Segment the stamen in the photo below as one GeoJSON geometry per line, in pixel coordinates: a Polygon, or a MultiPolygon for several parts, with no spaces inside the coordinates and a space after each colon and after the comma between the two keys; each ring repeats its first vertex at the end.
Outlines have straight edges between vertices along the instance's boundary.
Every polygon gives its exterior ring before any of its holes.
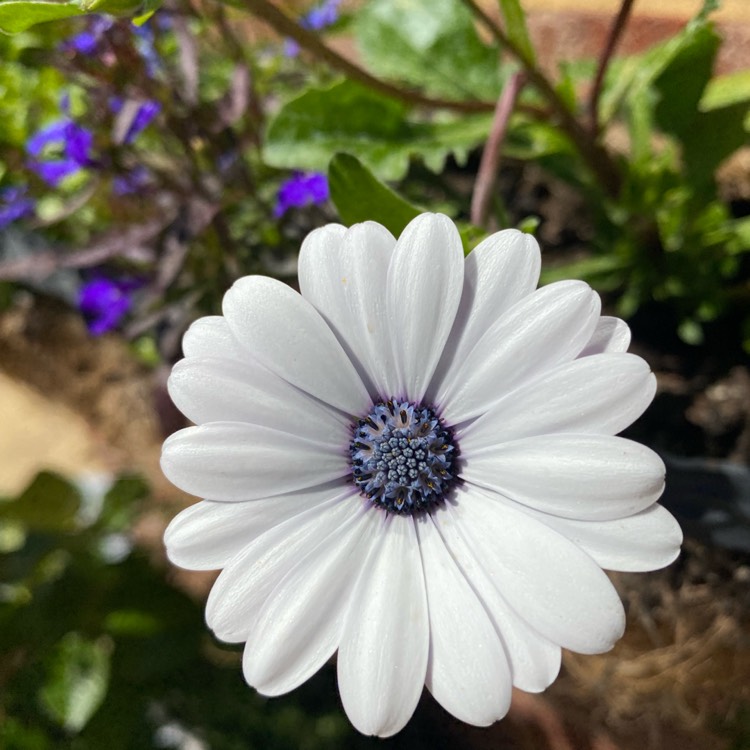
{"type": "Polygon", "coordinates": [[[443,500],[455,482],[454,462],[456,457],[452,434],[429,407],[418,404],[388,400],[374,405],[369,413],[353,426],[350,448],[353,480],[362,494],[387,511],[402,514],[426,512],[443,500]]]}

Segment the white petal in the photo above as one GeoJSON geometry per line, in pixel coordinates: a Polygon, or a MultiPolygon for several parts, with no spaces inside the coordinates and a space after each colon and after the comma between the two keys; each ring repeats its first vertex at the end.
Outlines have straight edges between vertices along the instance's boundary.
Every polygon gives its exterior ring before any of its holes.
{"type": "Polygon", "coordinates": [[[339,447],[346,444],[350,435],[349,424],[344,416],[304,393],[256,362],[194,357],[180,361],[174,366],[168,382],[169,395],[180,411],[196,424],[220,421],[248,422],[299,435],[329,446],[339,447]]]}
{"type": "Polygon", "coordinates": [[[424,572],[429,615],[430,645],[426,679],[426,685],[436,700],[454,716],[462,721],[479,726],[487,726],[505,715],[510,707],[512,681],[509,665],[500,638],[482,605],[453,560],[430,517],[426,515],[416,523],[424,572]]]}
{"type": "Polygon", "coordinates": [[[338,647],[352,591],[364,567],[366,558],[381,521],[379,510],[363,505],[359,514],[348,520],[307,555],[299,559],[277,586],[277,593],[267,599],[249,636],[243,659],[243,670],[246,681],[264,695],[281,695],[299,686],[322,667],[338,647]]]}
{"type": "Polygon", "coordinates": [[[584,520],[605,520],[634,514],[654,503],[663,492],[665,467],[658,455],[643,445],[620,437],[565,434],[554,434],[528,438],[484,448],[463,456],[462,477],[467,481],[494,491],[530,507],[559,516],[584,520]]]}
{"type": "Polygon", "coordinates": [[[338,657],[338,684],[344,708],[352,724],[363,734],[385,737],[395,734],[405,725],[414,712],[424,685],[428,658],[429,630],[426,596],[421,560],[413,520],[409,517],[389,515],[383,519],[373,552],[357,585],[347,614],[338,657]]]}
{"type": "Polygon", "coordinates": [[[277,586],[297,563],[354,516],[359,514],[362,502],[355,496],[333,498],[297,515],[270,529],[245,547],[219,575],[209,595],[206,606],[206,621],[217,637],[225,642],[244,642],[252,630],[263,605],[270,596],[284,594],[277,586]]]}
{"type": "Polygon", "coordinates": [[[389,399],[395,391],[395,370],[385,304],[388,267],[396,241],[387,229],[374,222],[367,222],[353,226],[343,234],[337,230],[333,237],[328,227],[313,231],[302,245],[298,268],[300,288],[303,296],[314,305],[329,324],[373,396],[381,400],[389,399]]]}
{"type": "Polygon", "coordinates": [[[311,304],[288,286],[276,280],[261,276],[248,276],[238,280],[224,296],[223,310],[233,335],[260,362],[285,380],[327,403],[353,415],[365,413],[370,405],[370,398],[355,369],[326,323],[311,304]]]}
{"type": "Polygon", "coordinates": [[[215,357],[228,359],[245,360],[249,357],[231,333],[227,321],[221,316],[207,316],[194,321],[190,326],[183,337],[182,346],[184,357],[215,357]]]}
{"type": "Polygon", "coordinates": [[[387,308],[396,365],[396,391],[389,396],[418,402],[422,399],[439,360],[453,323],[460,301],[463,281],[464,259],[460,237],[454,224],[445,216],[438,214],[422,214],[409,223],[398,240],[388,272],[387,287],[387,308]]]}
{"type": "Polygon", "coordinates": [[[447,510],[456,515],[460,531],[505,599],[534,629],[553,642],[580,653],[599,653],[609,650],[622,635],[625,623],[624,610],[614,588],[602,570],[589,556],[560,534],[525,514],[510,507],[499,498],[491,498],[472,488],[464,488],[456,505],[447,510]]]}
{"type": "Polygon", "coordinates": [[[599,320],[595,329],[589,341],[579,355],[581,357],[607,352],[626,352],[630,344],[631,334],[629,327],[623,320],[603,315],[599,320]]]}
{"type": "Polygon", "coordinates": [[[299,436],[252,424],[228,422],[216,422],[181,430],[170,436],[164,444],[161,461],[162,471],[170,481],[185,492],[222,501],[252,500],[314,486],[346,476],[351,471],[343,450],[339,451],[299,436]]]}
{"type": "Polygon", "coordinates": [[[582,521],[557,517],[520,506],[523,510],[568,538],[582,549],[604,569],[629,572],[642,572],[656,570],[667,566],[678,557],[683,536],[679,525],[672,515],[660,505],[656,504],[632,516],[605,521],[582,521]]]}
{"type": "Polygon", "coordinates": [[[486,562],[479,560],[459,531],[460,520],[449,509],[445,512],[436,512],[432,517],[436,527],[457,564],[483,604],[505,646],[507,656],[512,669],[513,685],[527,692],[540,692],[548,687],[558,675],[561,663],[561,648],[538,633],[510,607],[486,572],[486,562]]]}
{"type": "Polygon", "coordinates": [[[584,282],[566,281],[548,285],[525,297],[496,321],[444,383],[435,401],[448,424],[457,424],[483,413],[507,393],[522,383],[564,362],[574,359],[589,339],[599,315],[600,304],[598,296],[584,282]]]}
{"type": "Polygon", "coordinates": [[[350,483],[345,479],[336,482],[269,498],[237,503],[230,503],[207,500],[196,503],[178,514],[165,530],[164,539],[168,557],[174,565],[193,570],[217,570],[223,568],[249,544],[266,531],[290,518],[336,497],[349,496],[352,492],[350,483]]]}
{"type": "Polygon", "coordinates": [[[463,288],[459,309],[450,335],[434,377],[428,390],[428,400],[432,401],[446,378],[451,379],[455,370],[483,335],[502,314],[523,298],[535,290],[538,282],[541,265],[541,257],[538,244],[532,236],[513,229],[508,229],[496,233],[484,240],[466,257],[463,288]]]}
{"type": "Polygon", "coordinates": [[[639,357],[629,354],[602,354],[575,360],[560,366],[505,396],[489,411],[460,431],[457,436],[462,452],[468,455],[481,448],[511,440],[532,436],[559,432],[578,433],[615,434],[624,429],[638,418],[652,400],[656,389],[656,380],[647,363],[639,357]]]}

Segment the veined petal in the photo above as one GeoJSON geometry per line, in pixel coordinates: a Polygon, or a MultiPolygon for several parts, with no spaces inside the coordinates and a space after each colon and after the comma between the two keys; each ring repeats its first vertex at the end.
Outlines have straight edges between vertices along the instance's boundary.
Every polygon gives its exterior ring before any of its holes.
{"type": "Polygon", "coordinates": [[[248,545],[263,533],[289,519],[336,497],[347,497],[353,493],[350,483],[344,479],[331,483],[273,497],[243,502],[222,502],[207,500],[196,503],[180,512],[171,522],[163,535],[168,557],[173,564],[192,570],[218,570],[223,568],[248,545]]]}
{"type": "Polygon", "coordinates": [[[465,260],[463,289],[459,308],[450,334],[437,369],[428,390],[428,400],[433,401],[445,379],[452,379],[454,372],[478,341],[503,313],[537,288],[541,266],[541,256],[538,244],[532,236],[512,228],[491,235],[474,248],[465,260]]]}
{"type": "Polygon", "coordinates": [[[436,404],[448,424],[458,424],[485,412],[504,395],[522,383],[576,357],[591,335],[599,315],[600,303],[598,296],[584,282],[568,281],[551,284],[525,297],[497,320],[482,337],[463,361],[444,382],[436,398],[436,404]]]}
{"type": "MultiPolygon", "coordinates": [[[[559,646],[541,635],[522,619],[506,601],[486,571],[487,562],[478,560],[475,552],[460,533],[460,520],[448,505],[445,510],[432,515],[433,521],[452,556],[485,608],[505,647],[507,657],[511,666],[513,686],[528,692],[540,692],[547,688],[558,675],[561,663],[561,650],[559,646]]],[[[463,488],[459,490],[460,496],[467,496],[467,491],[463,488]]]]}
{"type": "Polygon", "coordinates": [[[303,296],[311,302],[326,320],[367,386],[372,396],[383,400],[395,393],[394,366],[385,302],[387,273],[396,240],[385,228],[374,222],[364,222],[344,231],[338,226],[313,231],[304,241],[300,254],[298,270],[300,287],[303,296]]]}
{"type": "Polygon", "coordinates": [[[359,514],[361,506],[356,497],[343,497],[339,496],[311,508],[270,529],[246,546],[219,575],[209,595],[206,606],[206,622],[220,640],[228,642],[241,642],[247,640],[267,599],[274,594],[281,580],[306,556],[338,530],[350,518],[359,514]]]}
{"type": "Polygon", "coordinates": [[[247,422],[298,435],[338,449],[347,444],[350,436],[349,424],[344,416],[296,388],[260,364],[251,360],[240,361],[202,357],[191,357],[178,362],[174,367],[168,382],[169,394],[179,410],[196,424],[221,421],[247,422]]]}
{"type": "Polygon", "coordinates": [[[407,225],[398,241],[388,270],[386,304],[396,368],[395,390],[389,397],[404,398],[416,402],[421,401],[434,372],[451,329],[460,301],[463,283],[464,259],[460,237],[454,224],[445,216],[438,214],[422,214],[407,225]]]}
{"type": "Polygon", "coordinates": [[[484,448],[463,456],[464,464],[462,475],[467,482],[486,488],[543,512],[581,520],[606,520],[635,514],[657,501],[664,488],[665,467],[658,455],[645,446],[623,438],[599,435],[554,434],[528,438],[484,448]]]}
{"type": "Polygon", "coordinates": [[[582,521],[549,515],[523,506],[518,507],[565,536],[582,549],[604,569],[627,572],[642,572],[656,570],[667,566],[678,557],[683,537],[679,524],[669,512],[657,503],[634,515],[605,521],[582,521]]]}
{"type": "Polygon", "coordinates": [[[338,657],[338,682],[343,705],[352,724],[363,734],[385,737],[395,734],[405,725],[415,710],[424,685],[428,658],[429,624],[422,566],[413,518],[386,514],[379,531],[373,549],[353,594],[345,621],[338,657]]]}
{"type": "Polygon", "coordinates": [[[505,715],[510,707],[512,678],[507,658],[498,634],[481,603],[452,558],[430,516],[418,518],[416,525],[424,572],[428,606],[430,641],[426,686],[438,702],[456,718],[477,726],[487,726],[505,715]]]}
{"type": "Polygon", "coordinates": [[[243,670],[246,681],[264,695],[280,695],[297,687],[319,670],[338,648],[351,593],[361,573],[381,521],[379,513],[351,498],[360,508],[359,514],[348,519],[316,548],[299,560],[277,586],[284,596],[272,596],[267,599],[248,638],[243,660],[243,670]]]}
{"type": "Polygon", "coordinates": [[[345,446],[338,453],[329,447],[299,436],[257,425],[231,422],[217,422],[178,431],[168,438],[163,447],[161,462],[162,471],[170,481],[185,492],[222,501],[252,500],[302,489],[338,479],[350,473],[350,467],[344,454],[345,446]]]}
{"type": "Polygon", "coordinates": [[[641,358],[631,354],[601,354],[578,359],[560,366],[504,396],[492,409],[457,433],[463,453],[470,456],[477,450],[500,443],[521,438],[558,432],[575,433],[616,434],[636,420],[651,402],[656,390],[656,380],[647,363],[641,358]]]}
{"type": "Polygon", "coordinates": [[[261,276],[248,276],[238,280],[226,294],[223,303],[223,311],[233,335],[253,356],[270,370],[307,393],[351,415],[363,414],[371,402],[367,391],[354,367],[325,321],[310,303],[288,286],[276,280],[261,276]]]}
{"type": "Polygon", "coordinates": [[[458,503],[448,509],[456,517],[460,532],[482,562],[491,580],[517,613],[541,634],[553,642],[580,653],[599,653],[609,650],[623,634],[625,622],[624,611],[616,591],[600,567],[578,547],[554,530],[504,503],[501,498],[492,498],[471,487],[460,493],[458,503]]]}
{"type": "Polygon", "coordinates": [[[212,357],[244,361],[251,359],[251,355],[243,349],[233,335],[225,318],[221,316],[206,316],[195,321],[190,325],[183,338],[182,345],[183,353],[186,358],[199,357],[212,357]]]}
{"type": "Polygon", "coordinates": [[[629,327],[623,320],[608,316],[601,316],[589,341],[579,355],[581,357],[608,352],[626,352],[630,344],[631,334],[629,327]]]}

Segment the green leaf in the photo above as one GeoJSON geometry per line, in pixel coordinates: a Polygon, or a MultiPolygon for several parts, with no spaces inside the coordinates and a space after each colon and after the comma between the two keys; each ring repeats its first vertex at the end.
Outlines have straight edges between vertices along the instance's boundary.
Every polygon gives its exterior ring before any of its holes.
{"type": "Polygon", "coordinates": [[[368,220],[376,221],[386,227],[397,238],[409,222],[421,212],[380,181],[355,157],[345,153],[339,153],[334,156],[329,165],[328,176],[331,198],[343,222],[348,225],[368,220]]]}
{"type": "Polygon", "coordinates": [[[462,163],[471,149],[484,142],[491,124],[491,115],[477,115],[424,122],[409,119],[406,105],[375,93],[352,81],[342,81],[326,88],[312,88],[285,104],[270,124],[264,146],[264,158],[268,164],[282,168],[324,171],[335,153],[345,152],[357,157],[381,179],[397,180],[403,177],[413,156],[421,157],[428,168],[436,172],[441,170],[449,153],[462,163]]]}
{"type": "Polygon", "coordinates": [[[737,72],[713,78],[708,84],[698,105],[699,110],[704,112],[744,103],[750,103],[750,70],[742,70],[737,72]]]}
{"type": "Polygon", "coordinates": [[[672,57],[659,75],[654,79],[653,84],[660,97],[655,110],[655,118],[661,129],[681,136],[693,127],[693,121],[698,110],[698,104],[711,77],[715,57],[721,40],[711,26],[699,26],[691,36],[672,57]]]}
{"type": "Polygon", "coordinates": [[[76,488],[58,475],[48,472],[39,473],[26,490],[16,499],[0,503],[0,519],[7,518],[21,523],[27,530],[48,533],[66,532],[76,529],[76,517],[81,501],[80,494],[76,488]]]}
{"type": "Polygon", "coordinates": [[[0,3],[0,31],[10,34],[22,32],[39,23],[54,21],[81,15],[86,15],[80,4],[74,1],[66,2],[54,2],[42,0],[6,0],[0,3]]]}
{"type": "MultiPolygon", "coordinates": [[[[697,16],[678,34],[662,43],[655,45],[643,54],[616,61],[609,68],[600,104],[600,121],[605,124],[609,122],[630,95],[639,96],[643,90],[653,85],[672,63],[693,46],[705,44],[708,35],[713,34],[706,17],[712,3],[707,2],[697,16]]],[[[678,95],[680,87],[673,94],[678,95]]]]}
{"type": "Polygon", "coordinates": [[[403,82],[422,89],[431,95],[460,99],[482,98],[492,100],[499,96],[501,85],[498,49],[484,44],[477,35],[472,16],[463,4],[454,0],[374,0],[363,5],[356,15],[354,29],[360,53],[368,69],[381,77],[403,82]]]}
{"type": "Polygon", "coordinates": [[[505,23],[505,29],[508,36],[522,54],[525,60],[533,63],[535,60],[535,53],[528,33],[525,16],[519,0],[499,0],[499,7],[505,23]]]}
{"type": "Polygon", "coordinates": [[[105,637],[94,640],[87,639],[76,632],[69,632],[58,642],[50,658],[47,677],[39,696],[43,706],[57,723],[69,732],[78,732],[83,729],[101,704],[106,694],[109,680],[110,666],[111,641],[105,637]]]}

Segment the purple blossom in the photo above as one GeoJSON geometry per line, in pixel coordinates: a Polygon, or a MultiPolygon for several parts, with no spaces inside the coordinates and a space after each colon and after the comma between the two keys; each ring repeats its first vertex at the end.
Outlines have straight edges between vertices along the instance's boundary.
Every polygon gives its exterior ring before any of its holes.
{"type": "Polygon", "coordinates": [[[154,33],[150,23],[145,23],[140,26],[133,26],[133,31],[135,39],[135,45],[143,60],[145,65],[147,74],[152,77],[159,69],[162,63],[156,48],[156,41],[154,33]]]}
{"type": "Polygon", "coordinates": [[[29,139],[26,145],[27,152],[32,158],[29,164],[30,168],[52,187],[56,186],[65,178],[85,168],[93,165],[91,150],[93,146],[93,135],[91,131],[66,118],[54,122],[40,130],[29,139]]]}
{"type": "Polygon", "coordinates": [[[113,180],[113,192],[120,196],[135,193],[141,190],[151,182],[151,174],[144,166],[140,165],[122,175],[115,176],[113,180]]]}
{"type": "Polygon", "coordinates": [[[132,294],[142,284],[132,279],[110,279],[103,276],[95,276],[80,288],[78,296],[78,307],[86,319],[88,329],[92,335],[101,335],[115,328],[132,307],[132,294]]]}
{"type": "Polygon", "coordinates": [[[329,197],[329,191],[327,179],[324,174],[314,172],[308,173],[296,172],[281,184],[278,193],[274,215],[279,218],[290,208],[324,203],[329,197]]]}
{"type": "Polygon", "coordinates": [[[0,190],[0,229],[28,215],[34,211],[35,204],[34,200],[27,196],[27,186],[11,186],[0,190]]]}
{"type": "MultiPolygon", "coordinates": [[[[161,104],[153,100],[146,100],[140,104],[133,115],[127,130],[121,142],[128,144],[132,143],[135,139],[151,122],[161,111],[161,104]]],[[[124,104],[124,100],[120,97],[112,97],[110,100],[110,109],[115,114],[119,114],[123,108],[124,104]]]]}
{"type": "Polygon", "coordinates": [[[95,16],[88,20],[84,30],[62,42],[62,48],[65,50],[70,50],[86,56],[93,56],[99,51],[103,35],[112,27],[114,21],[111,17],[99,15],[95,16]]]}
{"type": "MultiPolygon", "coordinates": [[[[300,25],[304,28],[313,31],[319,31],[334,24],[338,19],[338,8],[340,4],[340,0],[325,0],[324,2],[308,11],[300,20],[300,25]]],[[[285,56],[290,57],[296,57],[299,53],[299,46],[297,42],[291,39],[285,39],[283,50],[285,56]]]]}

